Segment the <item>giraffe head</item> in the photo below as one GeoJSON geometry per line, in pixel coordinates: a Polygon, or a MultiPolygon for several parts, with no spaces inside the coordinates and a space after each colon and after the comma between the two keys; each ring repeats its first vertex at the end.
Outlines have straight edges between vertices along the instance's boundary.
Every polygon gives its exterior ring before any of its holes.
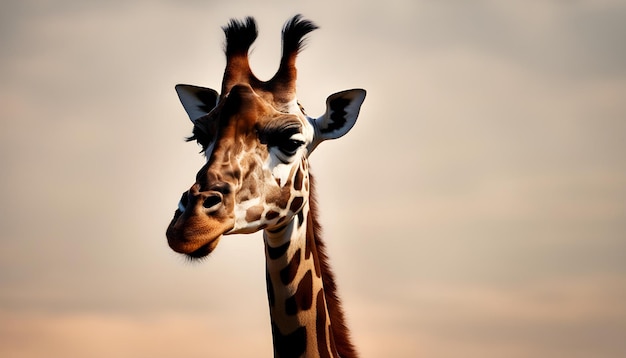
{"type": "Polygon", "coordinates": [[[318,27],[311,22],[303,19],[298,15],[286,23],[283,29],[283,47],[279,70],[269,81],[261,81],[251,72],[248,61],[248,51],[257,36],[256,24],[250,16],[242,22],[233,20],[225,27],[227,63],[220,94],[211,89],[187,85],[176,85],[176,91],[194,126],[192,139],[197,141],[206,157],[206,163],[198,172],[190,189],[184,192],[166,234],[171,248],[192,258],[205,256],[214,250],[223,234],[250,233],[264,229],[274,230],[287,224],[308,202],[309,192],[308,155],[324,140],[339,138],[349,131],[356,120],[366,92],[360,88],[336,93],[328,97],[326,112],[318,118],[308,117],[296,99],[295,87],[296,76],[295,59],[302,47],[304,36],[318,27]]]}

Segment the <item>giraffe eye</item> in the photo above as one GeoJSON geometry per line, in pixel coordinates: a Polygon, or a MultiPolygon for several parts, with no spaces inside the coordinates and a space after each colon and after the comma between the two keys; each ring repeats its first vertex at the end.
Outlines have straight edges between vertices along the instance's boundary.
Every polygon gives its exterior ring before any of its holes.
{"type": "Polygon", "coordinates": [[[270,128],[259,132],[259,138],[262,143],[270,147],[278,149],[279,153],[282,157],[290,157],[296,154],[296,153],[305,143],[305,137],[300,132],[300,127],[297,125],[290,124],[278,129],[270,128]]]}
{"type": "Polygon", "coordinates": [[[305,142],[298,139],[290,138],[276,144],[278,148],[278,149],[286,155],[290,156],[294,155],[297,151],[304,143],[305,142]]]}

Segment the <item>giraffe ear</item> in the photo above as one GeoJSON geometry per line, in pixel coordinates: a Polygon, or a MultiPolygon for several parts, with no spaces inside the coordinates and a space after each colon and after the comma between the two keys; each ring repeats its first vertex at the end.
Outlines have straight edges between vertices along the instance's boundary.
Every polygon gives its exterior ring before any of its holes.
{"type": "Polygon", "coordinates": [[[217,104],[219,96],[217,92],[212,89],[182,84],[177,84],[175,89],[184,108],[192,122],[194,122],[198,119],[208,114],[217,104]]]}
{"type": "Polygon", "coordinates": [[[362,89],[352,89],[333,94],[328,97],[326,101],[326,110],[325,114],[315,120],[316,130],[316,136],[315,141],[318,145],[322,140],[335,139],[344,135],[352,128],[356,121],[362,104],[366,95],[366,91],[362,89]]]}

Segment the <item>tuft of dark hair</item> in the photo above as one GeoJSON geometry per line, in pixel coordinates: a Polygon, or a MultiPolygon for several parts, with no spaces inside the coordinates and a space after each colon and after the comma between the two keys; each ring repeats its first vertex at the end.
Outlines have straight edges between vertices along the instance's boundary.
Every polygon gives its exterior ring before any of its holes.
{"type": "Polygon", "coordinates": [[[198,145],[200,145],[202,149],[199,153],[204,153],[209,142],[211,142],[211,138],[203,128],[198,124],[193,126],[193,131],[191,136],[185,138],[185,141],[188,142],[196,141],[198,145]]]}
{"type": "Polygon", "coordinates": [[[258,33],[256,23],[253,17],[247,17],[242,21],[232,18],[226,26],[222,27],[226,37],[225,44],[225,52],[227,56],[242,54],[247,54],[250,47],[257,37],[258,33]]]}
{"type": "Polygon", "coordinates": [[[316,24],[309,20],[304,19],[301,14],[297,14],[291,19],[286,22],[282,30],[283,44],[283,56],[288,55],[297,54],[304,47],[307,34],[319,28],[316,24]]]}
{"type": "Polygon", "coordinates": [[[335,276],[330,266],[325,244],[322,238],[322,232],[318,217],[318,207],[315,180],[311,173],[309,177],[310,189],[310,196],[309,200],[310,210],[308,219],[309,221],[307,228],[307,236],[313,237],[319,260],[320,269],[322,273],[322,277],[328,312],[331,322],[331,333],[340,357],[345,358],[353,358],[358,357],[358,353],[352,341],[345,316],[338,293],[335,276]]]}

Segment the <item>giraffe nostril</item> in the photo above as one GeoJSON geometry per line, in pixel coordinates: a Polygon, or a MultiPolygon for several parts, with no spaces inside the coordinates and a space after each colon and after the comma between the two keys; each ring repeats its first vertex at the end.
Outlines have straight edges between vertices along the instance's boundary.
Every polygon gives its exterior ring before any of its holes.
{"type": "Polygon", "coordinates": [[[222,194],[223,195],[227,195],[231,193],[231,188],[230,184],[222,182],[221,182],[213,184],[209,188],[209,190],[218,192],[222,194]]]}
{"type": "Polygon", "coordinates": [[[220,195],[211,195],[205,199],[203,203],[203,207],[209,209],[221,203],[222,199],[220,195]]]}

